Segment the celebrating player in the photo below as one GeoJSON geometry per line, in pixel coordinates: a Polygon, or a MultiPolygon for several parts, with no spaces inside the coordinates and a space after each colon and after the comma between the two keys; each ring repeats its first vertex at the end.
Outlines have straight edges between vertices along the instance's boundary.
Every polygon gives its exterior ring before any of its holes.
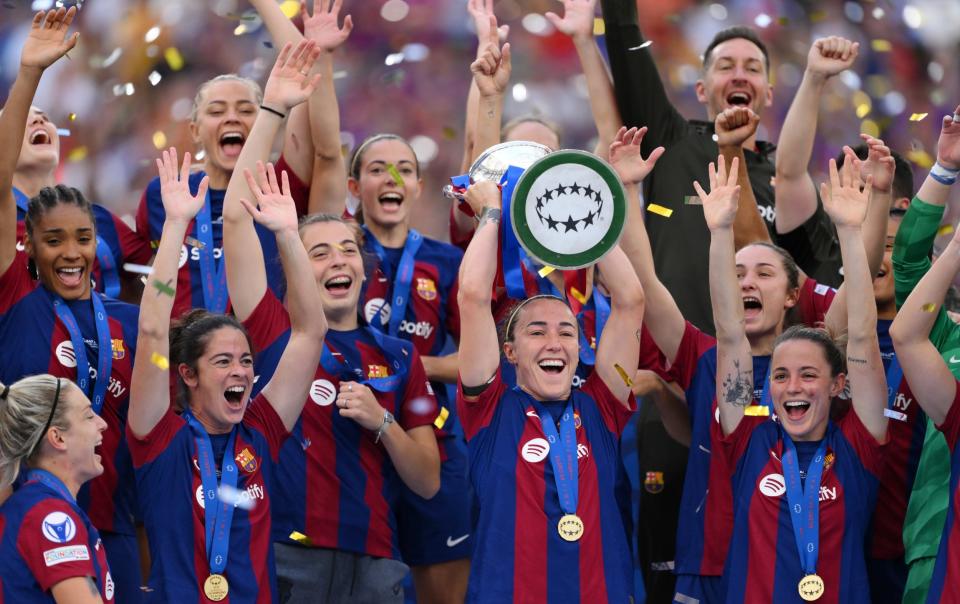
{"type": "Polygon", "coordinates": [[[0,507],[0,600],[21,603],[54,601],[60,604],[114,602],[115,588],[107,562],[105,549],[95,528],[75,500],[81,485],[103,473],[105,468],[95,451],[102,443],[107,424],[93,409],[90,400],[69,380],[46,374],[25,378],[10,386],[0,385],[0,485],[7,488],[22,471],[25,481],[11,498],[0,507]]]}
{"type": "MultiPolygon", "coordinates": [[[[171,330],[169,317],[174,301],[178,251],[192,219],[203,206],[209,178],[202,179],[195,196],[189,193],[189,153],[185,154],[178,178],[176,149],[169,150],[158,163],[166,221],[154,264],[153,283],[145,292],[141,307],[139,342],[146,352],[135,366],[127,437],[131,446],[152,561],[148,602],[220,601],[229,596],[231,602],[277,602],[278,596],[270,536],[272,500],[277,489],[279,452],[300,414],[327,328],[316,289],[310,282],[310,265],[298,237],[296,212],[285,175],[282,190],[272,172],[251,185],[259,208],[245,202],[258,221],[274,232],[287,278],[291,328],[274,376],[251,403],[250,398],[254,382],[252,348],[246,332],[235,318],[198,309],[184,316],[171,330]],[[177,416],[170,401],[169,366],[176,368],[184,412],[177,416]]],[[[289,46],[281,54],[281,60],[290,52],[289,46]]]]}
{"type": "Polygon", "coordinates": [[[740,190],[732,169],[729,179],[722,161],[710,166],[710,194],[696,185],[710,233],[710,287],[717,331],[715,396],[720,420],[710,428],[717,434],[713,469],[732,477],[735,520],[732,540],[724,571],[725,602],[778,601],[869,602],[864,546],[881,470],[881,447],[887,436],[886,383],[877,334],[877,312],[861,229],[866,214],[872,180],[869,176],[863,190],[850,160],[839,173],[834,160],[830,161],[831,184],[820,186],[824,206],[838,228],[848,294],[847,373],[841,352],[825,331],[795,325],[778,336],[773,346],[768,377],[763,377],[778,423],[756,413],[752,344],[747,334],[743,293],[733,286],[736,273],[732,227],[740,190]],[[832,400],[842,392],[848,376],[853,409],[835,424],[830,419],[832,400]]]}

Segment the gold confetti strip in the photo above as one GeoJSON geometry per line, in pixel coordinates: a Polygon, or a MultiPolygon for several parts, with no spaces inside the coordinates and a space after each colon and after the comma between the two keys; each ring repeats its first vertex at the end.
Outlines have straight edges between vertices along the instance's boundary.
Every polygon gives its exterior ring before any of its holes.
{"type": "Polygon", "coordinates": [[[652,203],[647,206],[647,211],[652,212],[661,216],[668,218],[672,216],[673,210],[657,204],[652,203]]]}
{"type": "Polygon", "coordinates": [[[917,122],[921,121],[928,116],[928,113],[914,113],[910,115],[909,121],[917,122]]]}
{"type": "Polygon", "coordinates": [[[86,146],[80,146],[70,151],[66,159],[70,162],[77,162],[82,160],[86,158],[88,154],[88,150],[86,146]]]}
{"type": "Polygon", "coordinates": [[[199,249],[204,249],[206,244],[192,237],[188,236],[185,238],[185,242],[192,247],[199,249]]]}
{"type": "Polygon", "coordinates": [[[753,405],[745,407],[744,412],[745,416],[763,417],[767,417],[770,415],[770,411],[768,407],[761,405],[753,405]]]}
{"type": "Polygon", "coordinates": [[[921,307],[922,311],[931,313],[935,311],[937,307],[937,305],[933,303],[926,303],[921,307]]]}
{"type": "Polygon", "coordinates": [[[614,367],[617,372],[628,388],[633,388],[633,384],[632,380],[625,370],[618,364],[614,363],[614,367]]]}
{"type": "Polygon", "coordinates": [[[300,10],[300,4],[295,0],[286,0],[280,4],[280,8],[283,13],[288,19],[292,19],[299,14],[300,10]]]}
{"type": "Polygon", "coordinates": [[[289,535],[289,539],[306,546],[312,546],[313,544],[312,540],[304,534],[297,531],[294,531],[289,535]]]}
{"type": "Polygon", "coordinates": [[[544,266],[538,271],[538,275],[543,279],[556,270],[553,266],[544,266]]]}
{"type": "Polygon", "coordinates": [[[182,69],[184,65],[184,60],[179,50],[175,47],[170,47],[164,50],[164,57],[172,71],[178,71],[182,69]]]}
{"type": "Polygon", "coordinates": [[[581,292],[575,287],[570,287],[569,292],[581,305],[586,304],[587,298],[585,294],[581,292]]]}
{"type": "Polygon", "coordinates": [[[164,132],[160,131],[155,131],[152,137],[152,141],[155,148],[159,150],[165,148],[167,143],[167,138],[164,132]]]}
{"type": "Polygon", "coordinates": [[[387,169],[389,173],[393,178],[397,185],[402,188],[404,187],[404,182],[402,176],[399,171],[394,164],[390,163],[391,164],[387,164],[387,169]]]}
{"type": "Polygon", "coordinates": [[[77,118],[77,114],[71,112],[68,116],[68,120],[71,121],[75,121],[77,118]]]}
{"type": "Polygon", "coordinates": [[[442,130],[443,137],[449,140],[453,140],[457,137],[457,133],[456,129],[450,126],[445,126],[442,130]]]}
{"type": "Polygon", "coordinates": [[[601,36],[605,34],[605,23],[603,19],[595,16],[593,27],[593,34],[596,36],[601,36]]]}
{"type": "Polygon", "coordinates": [[[937,236],[942,236],[950,234],[954,232],[954,227],[950,224],[943,224],[937,231],[937,236]]]}
{"type": "Polygon", "coordinates": [[[441,407],[440,411],[437,417],[434,422],[435,429],[442,429],[450,413],[446,407],[441,407]]]}
{"type": "Polygon", "coordinates": [[[889,52],[892,50],[892,46],[891,42],[885,39],[875,39],[871,41],[871,48],[876,52],[889,52]]]}
{"type": "Polygon", "coordinates": [[[169,360],[164,356],[154,351],[151,356],[151,362],[161,370],[169,370],[169,360]]]}
{"type": "Polygon", "coordinates": [[[912,149],[906,153],[906,158],[917,165],[924,169],[928,169],[932,168],[934,161],[933,157],[923,149],[912,149]]]}

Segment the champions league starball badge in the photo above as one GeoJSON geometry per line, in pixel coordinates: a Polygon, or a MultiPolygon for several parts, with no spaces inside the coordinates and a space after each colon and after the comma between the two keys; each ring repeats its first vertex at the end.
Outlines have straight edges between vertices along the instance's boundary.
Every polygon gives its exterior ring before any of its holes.
{"type": "Polygon", "coordinates": [[[576,269],[593,265],[617,243],[623,230],[626,212],[625,192],[617,175],[611,166],[592,154],[574,150],[564,150],[549,154],[527,168],[517,182],[510,205],[512,227],[517,239],[529,255],[541,263],[559,269],[576,269]]]}

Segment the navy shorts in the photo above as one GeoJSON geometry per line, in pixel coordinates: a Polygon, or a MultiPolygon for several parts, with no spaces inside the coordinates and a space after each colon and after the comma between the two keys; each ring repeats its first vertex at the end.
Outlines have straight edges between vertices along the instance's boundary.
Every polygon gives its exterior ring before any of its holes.
{"type": "Polygon", "coordinates": [[[472,557],[474,538],[472,533],[474,496],[467,474],[467,460],[465,447],[458,437],[452,436],[444,439],[439,445],[446,448],[447,458],[441,465],[441,485],[437,494],[429,500],[424,500],[403,485],[396,509],[399,543],[402,560],[409,566],[423,566],[472,557]]]}

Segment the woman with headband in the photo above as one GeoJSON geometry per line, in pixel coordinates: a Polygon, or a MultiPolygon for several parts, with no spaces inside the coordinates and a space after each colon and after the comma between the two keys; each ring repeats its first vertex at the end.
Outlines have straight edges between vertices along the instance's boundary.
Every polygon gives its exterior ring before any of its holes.
{"type": "Polygon", "coordinates": [[[0,507],[0,601],[23,603],[55,601],[59,604],[114,602],[115,586],[108,567],[105,548],[96,529],[75,499],[82,484],[102,474],[105,468],[95,450],[101,446],[107,425],[92,408],[91,402],[78,387],[69,380],[45,374],[25,378],[9,386],[0,386],[0,487],[8,487],[19,474],[25,480],[12,497],[0,507]]]}

